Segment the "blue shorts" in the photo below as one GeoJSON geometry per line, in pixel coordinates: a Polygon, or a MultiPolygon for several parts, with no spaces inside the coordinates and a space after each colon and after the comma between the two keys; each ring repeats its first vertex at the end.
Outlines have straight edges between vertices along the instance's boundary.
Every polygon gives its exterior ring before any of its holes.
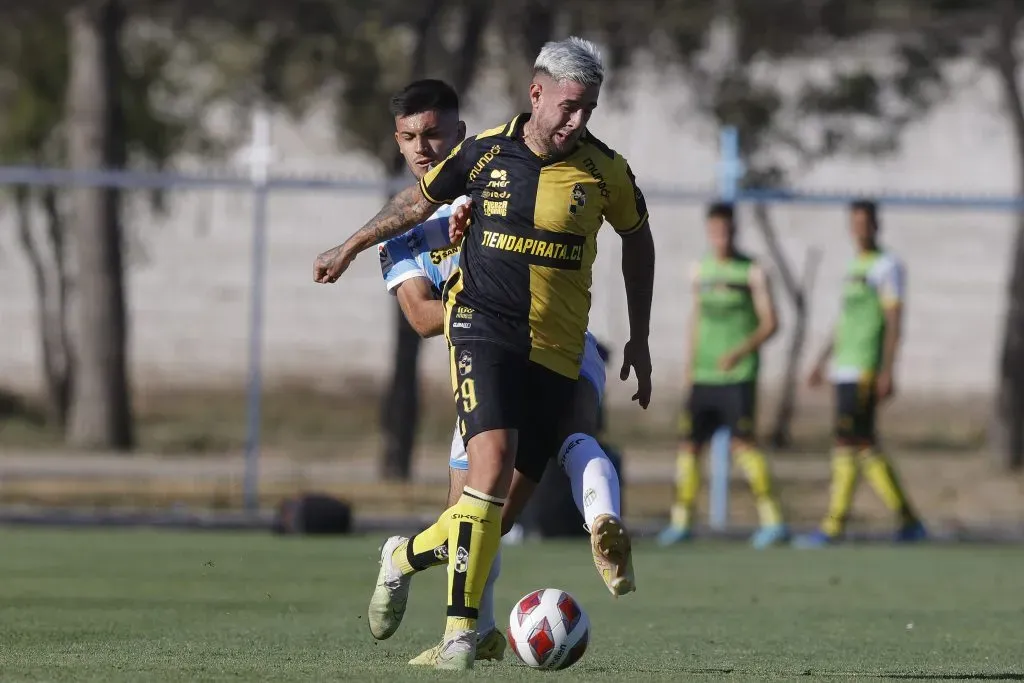
{"type": "MultiPolygon", "coordinates": [[[[585,349],[580,371],[580,379],[589,381],[596,390],[599,401],[603,401],[603,395],[606,382],[605,365],[598,350],[596,338],[588,331],[585,336],[585,349]]],[[[468,470],[468,456],[457,424],[456,426],[451,446],[449,461],[450,469],[468,470]]]]}

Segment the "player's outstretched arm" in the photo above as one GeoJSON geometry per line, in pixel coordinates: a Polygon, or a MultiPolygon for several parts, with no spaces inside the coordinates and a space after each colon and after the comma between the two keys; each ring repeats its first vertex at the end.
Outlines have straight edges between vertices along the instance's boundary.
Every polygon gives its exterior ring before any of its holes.
{"type": "Polygon", "coordinates": [[[631,366],[637,377],[638,391],[633,397],[644,409],[648,408],[652,391],[651,380],[652,369],[648,342],[653,291],[655,258],[655,247],[649,223],[645,221],[640,229],[622,237],[622,269],[626,293],[630,333],[630,338],[624,349],[620,377],[624,382],[629,376],[631,366]]]}
{"type": "Polygon", "coordinates": [[[398,287],[396,293],[400,307],[409,324],[421,337],[426,338],[436,336],[442,333],[444,325],[444,314],[443,303],[434,297],[429,279],[419,277],[415,277],[401,283],[398,287]]]}
{"type": "Polygon", "coordinates": [[[340,277],[359,253],[378,243],[399,235],[429,217],[437,209],[425,196],[418,185],[412,185],[394,196],[377,215],[342,244],[320,254],[316,259],[314,265],[314,281],[320,283],[333,283],[340,277]]]}

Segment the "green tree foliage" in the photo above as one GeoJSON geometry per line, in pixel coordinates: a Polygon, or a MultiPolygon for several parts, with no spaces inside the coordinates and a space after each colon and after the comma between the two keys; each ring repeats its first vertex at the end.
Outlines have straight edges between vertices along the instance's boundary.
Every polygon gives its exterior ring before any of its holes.
{"type": "MultiPolygon", "coordinates": [[[[70,54],[67,26],[61,13],[23,12],[17,25],[6,23],[0,29],[0,163],[61,168],[68,163],[66,136],[70,54]]],[[[150,27],[124,36],[125,60],[118,82],[126,160],[132,166],[162,168],[180,153],[195,152],[207,155],[220,149],[202,123],[206,107],[202,92],[187,82],[189,71],[182,59],[180,38],[150,27]]],[[[54,426],[65,427],[70,409],[76,363],[67,323],[69,292],[67,238],[74,221],[69,218],[67,190],[54,186],[21,186],[11,189],[20,242],[32,271],[37,306],[47,414],[54,426]]],[[[150,192],[152,207],[162,209],[162,192],[150,192]]]]}

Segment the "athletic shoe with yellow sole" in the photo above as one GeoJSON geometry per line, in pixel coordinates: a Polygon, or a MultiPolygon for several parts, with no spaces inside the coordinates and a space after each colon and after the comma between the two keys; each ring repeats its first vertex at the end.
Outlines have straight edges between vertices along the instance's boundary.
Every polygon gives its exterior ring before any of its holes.
{"type": "Polygon", "coordinates": [[[621,521],[612,515],[604,514],[597,517],[591,527],[591,542],[594,561],[598,571],[612,595],[618,597],[637,590],[631,556],[631,540],[621,521]]]}
{"type": "MultiPolygon", "coordinates": [[[[461,630],[446,635],[440,644],[425,651],[409,662],[412,666],[432,666],[436,669],[449,670],[472,670],[478,651],[477,636],[475,630],[461,630]]],[[[504,643],[500,650],[503,657],[504,643]]]]}
{"type": "MultiPolygon", "coordinates": [[[[504,657],[504,653],[507,645],[504,637],[499,630],[496,628],[489,631],[478,640],[475,660],[501,661],[504,657]]],[[[439,645],[428,649],[409,662],[410,665],[419,666],[435,666],[437,658],[437,654],[441,646],[439,645]]]]}

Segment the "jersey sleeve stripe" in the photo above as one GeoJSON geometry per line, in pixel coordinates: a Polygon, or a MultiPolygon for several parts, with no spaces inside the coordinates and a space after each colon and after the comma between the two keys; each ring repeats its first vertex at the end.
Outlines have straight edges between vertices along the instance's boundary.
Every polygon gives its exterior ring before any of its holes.
{"type": "Polygon", "coordinates": [[[426,176],[425,176],[419,180],[419,185],[422,195],[431,203],[437,205],[444,204],[444,202],[434,199],[427,190],[425,182],[426,176]]]}
{"type": "Polygon", "coordinates": [[[426,279],[430,279],[420,268],[412,268],[390,279],[385,283],[388,292],[393,292],[401,283],[418,277],[426,279]]]}
{"type": "Polygon", "coordinates": [[[626,230],[616,231],[620,236],[626,236],[631,235],[639,231],[648,220],[649,218],[649,212],[645,212],[640,219],[635,225],[630,228],[626,230]]]}

